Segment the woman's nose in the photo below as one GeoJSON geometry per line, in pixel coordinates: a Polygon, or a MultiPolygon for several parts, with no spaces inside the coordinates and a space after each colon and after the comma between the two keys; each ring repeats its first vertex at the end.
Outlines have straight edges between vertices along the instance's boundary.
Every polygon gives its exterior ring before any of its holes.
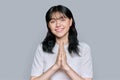
{"type": "Polygon", "coordinates": [[[58,20],[56,20],[56,26],[60,26],[60,21],[58,20]]]}

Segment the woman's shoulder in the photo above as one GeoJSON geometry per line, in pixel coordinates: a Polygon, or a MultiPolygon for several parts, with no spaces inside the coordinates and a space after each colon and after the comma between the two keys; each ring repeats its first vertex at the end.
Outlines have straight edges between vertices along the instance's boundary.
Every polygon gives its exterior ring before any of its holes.
{"type": "Polygon", "coordinates": [[[90,48],[89,44],[85,42],[79,42],[79,47],[84,48],[90,48]]]}
{"type": "Polygon", "coordinates": [[[42,43],[39,43],[37,46],[36,51],[41,52],[43,52],[42,45],[42,43]]]}
{"type": "Polygon", "coordinates": [[[91,49],[88,43],[84,42],[79,42],[79,48],[81,53],[83,54],[84,52],[84,54],[88,52],[90,52],[91,49]]]}
{"type": "Polygon", "coordinates": [[[37,45],[37,49],[41,49],[42,47],[42,43],[40,43],[37,45]]]}

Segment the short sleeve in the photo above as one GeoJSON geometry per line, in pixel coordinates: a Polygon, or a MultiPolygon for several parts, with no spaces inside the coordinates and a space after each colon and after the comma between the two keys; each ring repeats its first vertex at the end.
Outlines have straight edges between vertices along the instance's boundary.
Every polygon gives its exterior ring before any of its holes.
{"type": "Polygon", "coordinates": [[[93,78],[93,68],[92,63],[91,50],[88,44],[84,43],[82,45],[81,43],[82,49],[82,57],[81,70],[81,76],[85,78],[93,78]]]}
{"type": "Polygon", "coordinates": [[[44,69],[43,68],[43,63],[44,65],[43,60],[43,55],[42,51],[43,53],[42,49],[42,45],[39,45],[36,50],[33,63],[32,65],[31,76],[38,76],[42,74],[44,69]]]}

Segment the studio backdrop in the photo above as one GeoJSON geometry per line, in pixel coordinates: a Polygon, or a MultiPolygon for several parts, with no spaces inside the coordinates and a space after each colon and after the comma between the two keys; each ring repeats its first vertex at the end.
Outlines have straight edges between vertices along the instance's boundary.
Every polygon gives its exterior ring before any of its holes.
{"type": "Polygon", "coordinates": [[[91,47],[93,64],[94,74],[94,80],[120,80],[120,57],[120,35],[119,37],[120,31],[120,1],[118,0],[0,0],[0,80],[29,80],[30,78],[31,66],[32,66],[33,58],[35,54],[35,51],[39,43],[45,38],[47,30],[45,19],[45,15],[47,11],[51,6],[60,4],[65,6],[69,8],[72,12],[75,19],[77,31],[78,31],[78,37],[81,42],[86,42],[91,47]]]}

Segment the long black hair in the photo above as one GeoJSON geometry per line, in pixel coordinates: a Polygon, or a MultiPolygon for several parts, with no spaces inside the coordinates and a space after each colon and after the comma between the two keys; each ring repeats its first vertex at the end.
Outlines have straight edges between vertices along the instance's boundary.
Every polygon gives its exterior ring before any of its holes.
{"type": "Polygon", "coordinates": [[[58,6],[53,6],[47,11],[46,16],[46,22],[48,30],[47,34],[45,38],[42,43],[43,47],[42,45],[43,51],[50,53],[53,53],[52,50],[55,45],[56,41],[55,35],[52,33],[48,26],[48,24],[52,17],[52,14],[56,12],[59,12],[63,14],[70,19],[72,19],[72,24],[69,30],[69,34],[68,37],[69,43],[68,50],[70,54],[73,53],[75,53],[79,55],[79,47],[78,49],[79,42],[77,38],[77,32],[75,26],[75,22],[72,14],[70,10],[66,7],[62,5],[56,5],[58,6]]]}

